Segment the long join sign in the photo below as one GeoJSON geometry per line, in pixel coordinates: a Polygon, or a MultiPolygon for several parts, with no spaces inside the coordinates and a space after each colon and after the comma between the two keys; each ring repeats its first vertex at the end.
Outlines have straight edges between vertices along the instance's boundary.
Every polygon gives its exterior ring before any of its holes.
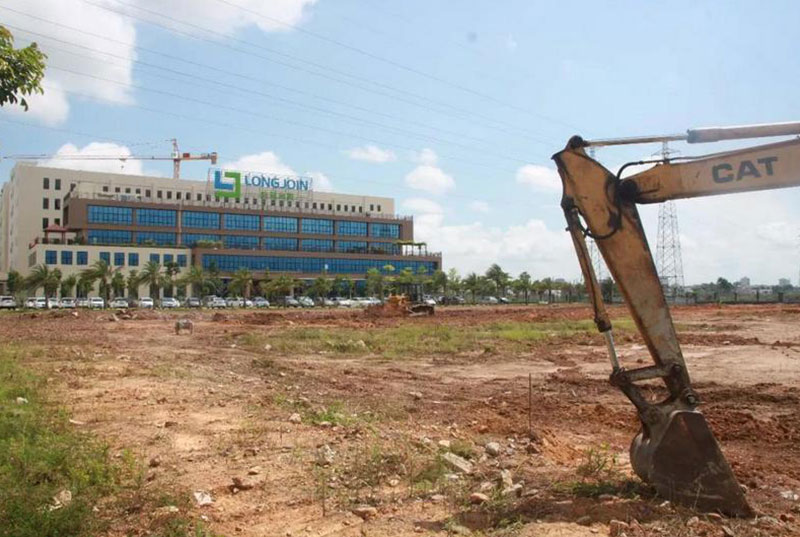
{"type": "Polygon", "coordinates": [[[234,170],[226,170],[218,168],[210,168],[209,173],[213,178],[216,197],[233,198],[241,198],[242,186],[254,187],[262,189],[300,192],[312,190],[312,179],[293,176],[284,176],[270,175],[258,172],[245,172],[234,170]]]}

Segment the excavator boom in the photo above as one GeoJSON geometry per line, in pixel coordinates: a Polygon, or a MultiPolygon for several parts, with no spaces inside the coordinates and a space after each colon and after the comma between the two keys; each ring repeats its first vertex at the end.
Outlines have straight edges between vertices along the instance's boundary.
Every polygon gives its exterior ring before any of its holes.
{"type": "MultiPolygon", "coordinates": [[[[800,185],[800,139],[680,161],[662,161],[652,168],[622,180],[586,154],[584,148],[590,145],[611,145],[614,141],[587,142],[574,136],[564,150],[554,155],[563,186],[562,205],[595,313],[595,323],[606,338],[612,366],[611,383],[619,388],[636,407],[642,428],[631,444],[631,461],[634,471],[666,498],[707,511],[717,511],[736,516],[750,516],[752,511],[704,416],[697,408],[699,397],[693,389],[670,313],[637,209],[636,203],[653,203],[673,199],[800,185]],[[628,370],[621,366],[615,352],[611,324],[589,256],[585,236],[593,238],[622,294],[655,365],[628,370]],[[643,395],[636,383],[653,379],[663,380],[666,393],[662,400],[654,403],[643,395]]],[[[694,141],[708,141],[754,135],[787,134],[788,125],[793,125],[800,132],[799,124],[782,124],[778,126],[740,127],[734,132],[726,129],[700,130],[694,141]]],[[[688,137],[622,139],[617,143],[629,143],[633,140],[691,139],[693,130],[688,137]]]]}

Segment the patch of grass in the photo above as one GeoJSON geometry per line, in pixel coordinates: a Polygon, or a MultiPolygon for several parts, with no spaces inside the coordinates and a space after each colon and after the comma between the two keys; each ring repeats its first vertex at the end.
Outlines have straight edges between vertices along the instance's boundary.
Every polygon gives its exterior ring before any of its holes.
{"type": "Polygon", "coordinates": [[[410,480],[413,491],[418,492],[426,492],[437,488],[442,482],[450,471],[446,463],[441,454],[438,454],[430,460],[424,461],[420,465],[416,465],[410,477],[410,480]]]}
{"type": "Polygon", "coordinates": [[[449,451],[463,458],[467,459],[471,459],[475,457],[476,453],[474,446],[469,442],[459,439],[451,440],[450,447],[447,451],[449,451]]]}
{"type": "Polygon", "coordinates": [[[345,412],[344,405],[341,401],[335,401],[320,409],[310,409],[305,412],[304,420],[317,425],[321,423],[328,423],[332,425],[350,425],[353,421],[353,417],[345,412]]]}
{"type": "Polygon", "coordinates": [[[106,446],[87,435],[76,432],[65,413],[52,408],[42,401],[43,381],[19,366],[17,351],[5,350],[0,353],[0,536],[32,537],[86,535],[96,532],[102,523],[93,513],[93,508],[101,499],[114,491],[119,479],[119,471],[110,463],[106,446]],[[63,499],[71,494],[71,501],[64,501],[57,509],[54,498],[59,493],[63,499]],[[26,399],[27,403],[17,404],[17,396],[26,399]]]}

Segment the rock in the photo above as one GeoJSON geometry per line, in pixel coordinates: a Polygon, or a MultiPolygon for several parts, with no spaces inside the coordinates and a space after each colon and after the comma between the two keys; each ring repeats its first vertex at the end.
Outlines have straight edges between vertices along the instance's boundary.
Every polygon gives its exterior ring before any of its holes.
{"type": "Polygon", "coordinates": [[[167,420],[169,421],[165,421],[164,426],[165,428],[169,428],[174,427],[178,425],[178,423],[177,421],[173,421],[167,420]]]}
{"type": "Polygon", "coordinates": [[[259,475],[263,469],[259,466],[254,466],[248,469],[248,475],[259,475]]]}
{"type": "Polygon", "coordinates": [[[722,533],[723,537],[735,537],[735,534],[731,528],[727,526],[723,525],[721,529],[722,529],[722,533]]]}
{"type": "Polygon", "coordinates": [[[430,500],[435,503],[440,503],[444,501],[445,501],[446,497],[444,495],[440,494],[435,494],[431,496],[430,495],[430,500]]]}
{"type": "Polygon", "coordinates": [[[795,516],[789,513],[782,513],[780,516],[780,520],[784,522],[794,522],[795,520],[795,516]]]}
{"type": "Polygon", "coordinates": [[[264,482],[263,478],[255,476],[248,476],[244,477],[233,477],[232,480],[233,484],[233,488],[244,491],[246,490],[250,490],[260,485],[264,482]]]}
{"type": "Polygon", "coordinates": [[[389,479],[388,482],[389,486],[394,487],[398,486],[400,482],[399,479],[393,478],[391,479],[389,479]]]}
{"type": "Polygon", "coordinates": [[[367,347],[366,343],[362,340],[357,340],[354,344],[355,347],[362,349],[366,349],[367,347]]]}
{"type": "Polygon", "coordinates": [[[601,494],[596,498],[600,501],[603,502],[607,502],[614,501],[617,497],[611,494],[601,494]]]}
{"type": "Polygon", "coordinates": [[[56,494],[53,498],[53,501],[49,508],[50,511],[57,510],[67,506],[71,503],[72,499],[72,495],[71,491],[67,489],[63,489],[56,494]]]}
{"type": "Polygon", "coordinates": [[[202,490],[193,491],[193,495],[198,506],[204,506],[212,504],[214,500],[210,493],[202,490]]]}
{"type": "Polygon", "coordinates": [[[693,516],[686,521],[686,526],[688,527],[692,527],[698,525],[700,521],[698,516],[693,516]]]}
{"type": "Polygon", "coordinates": [[[317,464],[320,466],[330,466],[334,461],[335,452],[333,450],[329,445],[325,444],[317,450],[317,464]]]}
{"type": "Polygon", "coordinates": [[[271,344],[266,344],[264,345],[264,349],[265,351],[269,351],[273,348],[271,344]]]}
{"type": "Polygon", "coordinates": [[[180,511],[178,507],[173,505],[167,505],[169,506],[164,506],[156,509],[156,513],[161,514],[170,514],[177,513],[180,511]]]}
{"type": "Polygon", "coordinates": [[[449,531],[451,534],[458,535],[468,536],[472,534],[471,530],[464,526],[455,524],[449,526],[449,531]]]}
{"type": "Polygon", "coordinates": [[[413,392],[408,392],[408,395],[412,397],[415,400],[420,400],[423,398],[423,394],[421,392],[411,391],[413,392]]]}
{"type": "Polygon", "coordinates": [[[797,493],[791,490],[786,490],[788,491],[782,491],[780,494],[782,498],[792,501],[796,501],[800,500],[800,495],[797,493]]]}
{"type": "Polygon", "coordinates": [[[302,418],[300,414],[298,413],[294,413],[288,418],[288,422],[298,424],[302,422],[302,418]]]}
{"type": "Polygon", "coordinates": [[[160,466],[161,465],[161,461],[160,457],[156,456],[150,459],[148,464],[150,468],[155,468],[160,466]]]}
{"type": "Polygon", "coordinates": [[[20,405],[27,404],[29,403],[28,399],[23,397],[16,397],[16,404],[20,405]]]}
{"type": "Polygon", "coordinates": [[[762,516],[757,518],[757,525],[761,527],[768,527],[779,526],[780,524],[779,520],[771,516],[762,516]]]}
{"type": "Polygon", "coordinates": [[[439,440],[437,443],[440,448],[446,449],[450,449],[452,443],[448,440],[444,439],[443,440],[439,440]]]}
{"type": "Polygon", "coordinates": [[[578,525],[587,526],[591,525],[592,519],[589,515],[584,515],[577,519],[576,522],[578,525]]]}
{"type": "Polygon", "coordinates": [[[498,476],[498,480],[502,488],[509,488],[513,486],[513,480],[512,476],[511,471],[507,469],[504,469],[499,472],[498,476]]]}
{"type": "Polygon", "coordinates": [[[471,504],[478,505],[486,503],[490,501],[490,497],[485,494],[480,492],[474,492],[469,495],[469,500],[471,504]]]}
{"type": "Polygon", "coordinates": [[[71,314],[73,317],[78,318],[79,316],[78,312],[76,311],[72,311],[71,314]]]}
{"type": "Polygon", "coordinates": [[[622,521],[612,519],[609,523],[609,537],[619,537],[625,533],[625,531],[629,529],[629,525],[622,521]]]}
{"type": "Polygon", "coordinates": [[[518,483],[513,485],[509,487],[504,488],[500,493],[504,496],[521,496],[523,488],[522,484],[518,483]]]}
{"type": "Polygon", "coordinates": [[[494,484],[489,481],[485,481],[480,484],[479,489],[482,492],[490,491],[494,488],[494,484]]]}
{"type": "Polygon", "coordinates": [[[73,419],[70,418],[68,421],[70,424],[79,426],[86,425],[86,422],[81,421],[73,419]]]}
{"type": "Polygon", "coordinates": [[[710,513],[706,513],[706,517],[711,521],[716,522],[721,522],[723,518],[719,513],[716,513],[712,512],[710,513]]]}
{"type": "Polygon", "coordinates": [[[443,460],[450,466],[454,469],[458,471],[466,474],[470,474],[473,470],[473,465],[467,460],[455,454],[449,452],[442,455],[443,460]]]}
{"type": "Polygon", "coordinates": [[[377,517],[378,513],[377,508],[370,506],[360,506],[353,509],[352,513],[364,520],[372,519],[377,517]]]}
{"type": "Polygon", "coordinates": [[[497,442],[488,442],[485,446],[485,450],[487,454],[493,457],[496,457],[500,455],[502,450],[501,445],[497,442]]]}

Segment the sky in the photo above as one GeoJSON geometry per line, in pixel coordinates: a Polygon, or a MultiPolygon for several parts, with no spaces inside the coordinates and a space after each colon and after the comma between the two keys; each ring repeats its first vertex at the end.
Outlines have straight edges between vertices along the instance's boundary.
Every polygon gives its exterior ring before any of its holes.
{"type": "MultiPolygon", "coordinates": [[[[625,1],[556,3],[531,1],[315,0],[0,0],[0,20],[22,45],[35,40],[48,55],[43,96],[31,97],[29,112],[6,106],[0,113],[0,181],[6,180],[17,155],[40,155],[43,164],[169,176],[172,162],[47,160],[54,154],[145,155],[168,156],[175,137],[183,151],[218,152],[222,166],[254,171],[312,176],[318,189],[393,197],[398,213],[415,216],[415,236],[443,255],[444,268],[481,272],[495,262],[514,275],[526,270],[533,278],[560,277],[575,281],[581,276],[559,205],[562,189],[551,158],[574,133],[590,138],[679,133],[694,127],[799,120],[795,95],[800,81],[800,55],[796,54],[800,5],[794,1],[748,2],[674,1],[667,3],[625,1]]],[[[687,284],[749,276],[754,283],[776,284],[780,277],[798,283],[800,264],[800,191],[792,189],[677,201],[685,280],[687,284]]],[[[654,144],[599,150],[596,157],[612,171],[630,160],[649,158],[661,148],[654,144]]],[[[744,144],[670,145],[679,156],[701,155],[744,144]]],[[[658,207],[640,208],[651,247],[655,247],[658,207]]],[[[182,177],[205,180],[208,162],[184,162],[182,177]]]]}

